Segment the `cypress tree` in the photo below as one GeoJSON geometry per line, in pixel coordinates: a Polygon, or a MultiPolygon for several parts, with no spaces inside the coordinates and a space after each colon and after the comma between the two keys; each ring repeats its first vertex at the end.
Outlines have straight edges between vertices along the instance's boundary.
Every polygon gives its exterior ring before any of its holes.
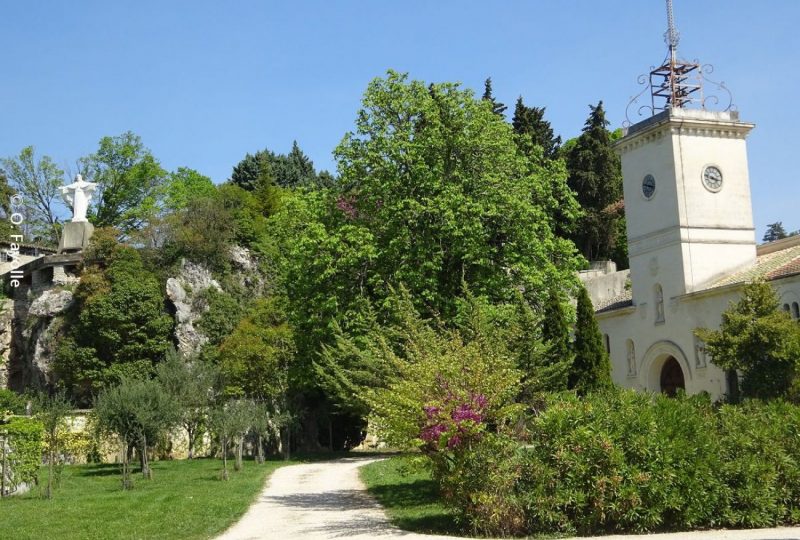
{"type": "Polygon", "coordinates": [[[492,88],[491,78],[490,77],[485,80],[485,88],[484,93],[482,97],[483,100],[491,102],[492,106],[492,111],[499,116],[504,117],[504,114],[507,109],[507,106],[499,102],[493,97],[492,88]]]}
{"type": "Polygon", "coordinates": [[[514,131],[524,141],[542,148],[545,159],[552,159],[556,158],[561,144],[561,137],[555,135],[550,122],[544,120],[545,108],[533,107],[529,107],[524,104],[521,95],[516,103],[512,124],[514,131]]]}
{"type": "MultiPolygon", "coordinates": [[[[544,309],[544,319],[542,325],[542,336],[544,343],[548,347],[545,360],[547,366],[564,365],[568,368],[573,364],[573,357],[570,330],[561,296],[554,287],[551,291],[544,309]]],[[[567,387],[568,369],[563,369],[556,379],[552,381],[554,387],[550,390],[561,390],[567,387]]]]}
{"type": "MultiPolygon", "coordinates": [[[[620,159],[612,147],[612,134],[605,128],[609,123],[606,119],[601,100],[597,106],[589,106],[591,111],[581,134],[567,152],[566,161],[569,174],[568,185],[577,195],[577,199],[584,212],[573,238],[579,250],[588,260],[610,259],[617,243],[626,241],[625,236],[620,237],[617,223],[622,217],[622,179],[620,159]]],[[[620,266],[626,266],[628,261],[617,261],[620,266]]]]}
{"type": "Polygon", "coordinates": [[[569,388],[577,391],[579,395],[584,395],[592,391],[611,387],[611,368],[609,356],[605,348],[598,324],[594,315],[594,309],[585,287],[581,286],[579,292],[577,302],[577,316],[574,347],[575,356],[572,368],[569,375],[569,388]]]}

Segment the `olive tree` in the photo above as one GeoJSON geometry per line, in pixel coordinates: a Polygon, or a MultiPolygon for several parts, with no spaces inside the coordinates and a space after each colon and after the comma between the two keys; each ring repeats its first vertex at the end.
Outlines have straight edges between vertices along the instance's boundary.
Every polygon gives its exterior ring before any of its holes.
{"type": "Polygon", "coordinates": [[[63,391],[51,395],[41,394],[37,397],[35,404],[36,416],[44,427],[45,441],[47,448],[48,479],[44,495],[48,499],[52,498],[52,489],[59,484],[60,468],[56,466],[60,463],[58,443],[66,426],[66,418],[72,408],[72,404],[67,399],[63,391]]]}
{"type": "Polygon", "coordinates": [[[129,489],[133,487],[130,475],[129,461],[132,448],[138,447],[140,455],[142,476],[152,480],[152,474],[147,455],[147,449],[158,437],[177,422],[176,412],[178,408],[174,398],[168,394],[156,380],[142,380],[123,378],[120,384],[105,390],[100,393],[95,402],[95,412],[102,428],[117,435],[122,443],[123,465],[122,489],[129,489]]]}

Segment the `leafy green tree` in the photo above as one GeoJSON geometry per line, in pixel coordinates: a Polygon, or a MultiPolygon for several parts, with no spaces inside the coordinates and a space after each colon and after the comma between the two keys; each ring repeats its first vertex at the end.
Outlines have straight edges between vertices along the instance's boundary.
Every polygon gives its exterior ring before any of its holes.
{"type": "Polygon", "coordinates": [[[157,380],[167,392],[176,402],[180,425],[187,431],[188,445],[188,459],[193,459],[195,445],[207,420],[208,411],[218,383],[219,375],[217,367],[194,358],[188,359],[182,359],[173,347],[167,350],[166,360],[157,366],[156,371],[157,380]]]}
{"type": "Polygon", "coordinates": [[[164,207],[169,211],[173,212],[182,210],[188,208],[190,203],[195,200],[201,198],[210,198],[216,196],[216,188],[210,178],[193,169],[185,167],[179,167],[176,171],[169,173],[164,188],[165,193],[164,198],[164,207]]]}
{"type": "Polygon", "coordinates": [[[515,134],[523,140],[528,141],[533,145],[542,148],[544,159],[554,159],[558,156],[559,148],[561,144],[561,137],[555,135],[550,122],[544,119],[545,108],[533,107],[529,107],[525,105],[521,95],[516,102],[512,124],[513,129],[515,134]]]}
{"type": "Polygon", "coordinates": [[[264,444],[272,438],[279,443],[279,450],[281,438],[280,430],[282,426],[280,414],[276,414],[274,407],[265,402],[258,402],[253,405],[252,428],[257,438],[256,447],[256,459],[259,464],[264,463],[264,444]]]}
{"type": "MultiPolygon", "coordinates": [[[[620,159],[612,147],[612,137],[606,127],[609,123],[606,119],[601,100],[596,106],[590,106],[591,113],[585,124],[582,133],[566,152],[566,162],[569,173],[568,184],[575,193],[584,213],[573,236],[576,244],[587,260],[609,259],[616,243],[623,241],[618,235],[617,221],[623,217],[620,204],[622,197],[622,180],[620,159]]],[[[626,261],[616,261],[622,266],[626,266],[626,261]]]]}
{"type": "Polygon", "coordinates": [[[491,76],[485,80],[484,87],[484,93],[482,99],[491,103],[492,112],[504,118],[504,114],[508,107],[502,103],[496,101],[493,95],[492,89],[492,85],[491,76]]]}
{"type": "Polygon", "coordinates": [[[40,394],[37,398],[35,404],[36,418],[44,425],[45,443],[47,450],[48,481],[45,490],[45,497],[51,500],[53,488],[58,486],[57,474],[60,479],[60,464],[61,456],[58,445],[66,428],[65,421],[73,406],[62,391],[51,395],[40,394]]]}
{"type": "Polygon", "coordinates": [[[119,382],[125,376],[145,377],[152,374],[154,365],[163,359],[170,344],[173,325],[172,317],[166,312],[163,289],[156,276],[145,268],[139,252],[129,246],[121,244],[111,248],[108,258],[86,268],[75,292],[76,301],[68,320],[64,336],[56,352],[55,369],[64,385],[80,403],[88,403],[101,387],[119,382]]]}
{"type": "Polygon", "coordinates": [[[218,353],[225,394],[240,397],[245,396],[274,403],[279,402],[286,393],[288,370],[295,353],[292,330],[286,318],[285,309],[281,300],[273,297],[258,299],[247,317],[240,321],[231,334],[221,344],[218,353]]]}
{"type": "Polygon", "coordinates": [[[168,261],[176,261],[183,258],[202,264],[215,271],[224,271],[229,265],[228,251],[236,236],[236,229],[232,210],[228,209],[221,197],[216,195],[193,198],[187,201],[186,207],[167,216],[167,228],[162,251],[168,261]]]}
{"type": "Polygon", "coordinates": [[[172,398],[157,381],[123,378],[118,385],[103,390],[95,400],[94,407],[100,426],[104,429],[117,435],[123,446],[123,476],[122,481],[123,489],[131,489],[133,485],[130,475],[129,460],[131,448],[138,447],[142,467],[141,472],[146,479],[153,479],[148,459],[148,448],[155,442],[157,438],[176,422],[176,412],[178,408],[172,398]]]}
{"type": "Polygon", "coordinates": [[[569,375],[569,387],[577,391],[581,396],[590,392],[612,387],[610,359],[603,342],[603,338],[594,314],[594,308],[585,287],[580,287],[578,292],[577,305],[577,318],[575,327],[574,360],[569,375]]]}
{"type": "Polygon", "coordinates": [[[356,124],[356,133],[348,133],[335,152],[343,184],[355,186],[352,193],[340,197],[336,204],[352,233],[376,246],[376,260],[369,263],[368,272],[390,283],[403,283],[428,312],[451,316],[463,282],[478,296],[486,296],[493,301],[511,301],[519,287],[533,300],[546,294],[545,282],[572,282],[575,262],[571,246],[555,237],[548,217],[551,213],[549,185],[540,168],[518,152],[510,126],[467,92],[450,83],[427,86],[419,81],[407,81],[407,76],[390,71],[386,79],[375,79],[369,85],[356,124]]]}
{"type": "MultiPolygon", "coordinates": [[[[32,145],[22,149],[18,156],[0,160],[6,176],[11,185],[23,198],[23,204],[27,210],[27,214],[24,226],[30,228],[28,233],[42,238],[48,243],[57,245],[60,237],[60,222],[59,215],[60,199],[59,190],[64,178],[64,172],[47,155],[37,160],[32,145]]],[[[2,192],[5,213],[10,211],[6,196],[11,196],[5,183],[2,192]]]]}
{"type": "MultiPolygon", "coordinates": [[[[716,365],[725,370],[736,370],[742,375],[742,396],[765,399],[788,396],[800,389],[800,325],[793,321],[789,313],[779,309],[779,300],[771,284],[761,281],[757,281],[744,286],[740,300],[728,308],[722,315],[722,322],[718,331],[704,328],[695,330],[696,335],[705,342],[705,347],[716,365]]],[[[798,392],[795,398],[800,398],[798,392]]]]}
{"type": "Polygon", "coordinates": [[[90,218],[94,225],[118,227],[124,234],[140,228],[157,213],[159,200],[167,175],[158,162],[143,144],[139,136],[131,132],[127,132],[115,137],[106,136],[100,140],[97,152],[83,159],[83,165],[91,176],[91,180],[98,184],[95,194],[95,202],[90,218]]]}
{"type": "Polygon", "coordinates": [[[786,231],[782,224],[782,222],[778,221],[767,226],[767,230],[763,237],[763,242],[771,242],[785,238],[789,236],[786,231]]]}

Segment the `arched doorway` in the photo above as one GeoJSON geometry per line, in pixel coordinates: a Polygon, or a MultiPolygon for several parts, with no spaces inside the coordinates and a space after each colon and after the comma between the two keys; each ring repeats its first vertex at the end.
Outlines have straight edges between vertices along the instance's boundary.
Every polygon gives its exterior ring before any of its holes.
{"type": "Polygon", "coordinates": [[[685,391],[685,381],[683,371],[678,361],[673,356],[669,356],[664,362],[661,369],[660,378],[660,391],[670,397],[674,397],[679,389],[685,391]]]}

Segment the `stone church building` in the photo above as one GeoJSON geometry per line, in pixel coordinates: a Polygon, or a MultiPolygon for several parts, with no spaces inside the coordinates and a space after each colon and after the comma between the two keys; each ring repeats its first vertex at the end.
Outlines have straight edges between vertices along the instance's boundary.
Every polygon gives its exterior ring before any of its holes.
{"type": "Polygon", "coordinates": [[[630,265],[630,271],[612,272],[597,270],[585,273],[584,280],[595,304],[596,314],[612,363],[612,377],[618,385],[635,389],[671,393],[682,387],[689,395],[707,391],[714,400],[729,393],[731,382],[705,353],[703,344],[693,334],[697,327],[719,328],[723,311],[739,298],[743,285],[756,278],[766,279],[777,290],[783,310],[800,319],[800,235],[762,245],[756,245],[745,142],[754,125],[740,120],[736,111],[717,112],[680,107],[680,101],[630,128],[615,145],[621,158],[630,265]]]}

